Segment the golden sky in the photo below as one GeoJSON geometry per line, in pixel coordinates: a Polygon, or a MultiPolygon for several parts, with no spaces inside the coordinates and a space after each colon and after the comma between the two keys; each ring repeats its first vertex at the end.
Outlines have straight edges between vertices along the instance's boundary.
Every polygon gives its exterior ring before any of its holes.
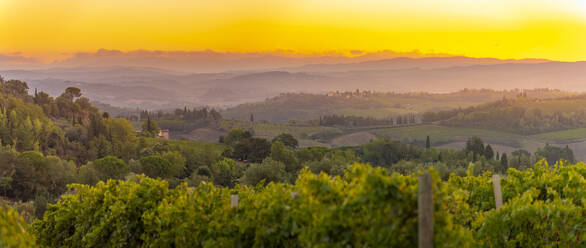
{"type": "Polygon", "coordinates": [[[543,58],[568,61],[586,60],[586,0],[348,0],[92,0],[0,0],[0,53],[36,57],[46,61],[64,57],[76,52],[91,52],[101,48],[127,51],[139,49],[154,50],[180,50],[191,51],[207,49],[240,52],[290,49],[301,53],[360,50],[373,52],[388,49],[401,52],[416,50],[426,53],[445,53],[478,57],[515,58],[543,58]]]}

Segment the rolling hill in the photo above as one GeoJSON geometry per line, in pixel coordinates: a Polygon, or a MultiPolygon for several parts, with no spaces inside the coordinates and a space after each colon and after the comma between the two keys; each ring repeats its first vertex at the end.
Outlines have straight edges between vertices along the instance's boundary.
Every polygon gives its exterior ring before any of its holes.
{"type": "MultiPolygon", "coordinates": [[[[456,92],[443,94],[419,93],[381,93],[365,92],[358,96],[356,92],[343,92],[333,96],[328,96],[324,94],[285,94],[259,102],[243,104],[228,109],[222,113],[225,118],[248,119],[251,113],[258,120],[266,120],[276,122],[286,122],[293,119],[302,120],[310,120],[317,119],[321,116],[334,114],[341,115],[350,115],[380,118],[384,118],[411,113],[421,113],[429,111],[437,111],[458,108],[464,108],[480,104],[499,100],[504,97],[513,98],[522,92],[518,90],[504,91],[485,90],[464,90],[456,92]]],[[[528,96],[540,99],[546,99],[573,95],[573,93],[544,89],[536,89],[524,91],[528,96]]]]}

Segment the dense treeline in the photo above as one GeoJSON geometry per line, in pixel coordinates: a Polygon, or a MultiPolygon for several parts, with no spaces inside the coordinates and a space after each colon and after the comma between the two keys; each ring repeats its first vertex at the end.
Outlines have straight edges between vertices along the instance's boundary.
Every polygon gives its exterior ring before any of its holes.
{"type": "Polygon", "coordinates": [[[64,93],[55,99],[44,92],[35,92],[33,96],[28,95],[28,87],[26,83],[16,80],[5,81],[0,77],[0,93],[3,97],[0,101],[0,137],[3,146],[12,146],[18,151],[38,151],[48,155],[55,155],[67,160],[72,160],[78,164],[107,155],[113,155],[128,158],[135,155],[136,138],[134,130],[129,122],[120,118],[110,118],[107,113],[100,114],[98,110],[90,104],[88,99],[83,97],[80,89],[73,87],[67,88],[64,93]]]}
{"type": "Polygon", "coordinates": [[[562,98],[550,100],[531,99],[522,96],[512,99],[505,99],[498,101],[468,108],[434,112],[428,112],[424,113],[422,118],[424,123],[438,123],[442,125],[462,127],[467,127],[507,131],[522,134],[532,134],[573,128],[577,128],[586,126],[586,111],[574,106],[580,102],[573,102],[570,100],[580,100],[580,97],[566,98],[562,98]],[[559,107],[551,107],[559,104],[566,105],[565,111],[549,111],[550,108],[556,109],[559,107]]]}
{"type": "Polygon", "coordinates": [[[178,108],[171,112],[166,112],[162,110],[155,112],[144,110],[140,112],[140,118],[145,119],[148,117],[152,118],[156,120],[169,119],[184,120],[195,121],[199,120],[218,121],[222,119],[221,115],[218,111],[213,108],[204,107],[198,108],[189,108],[185,107],[182,109],[178,108]]]}
{"type": "Polygon", "coordinates": [[[316,120],[309,122],[317,124],[321,126],[332,126],[355,127],[373,126],[386,125],[391,125],[389,126],[398,125],[410,125],[417,124],[417,118],[415,114],[411,113],[406,115],[400,115],[393,117],[395,118],[390,117],[386,119],[378,119],[371,117],[354,116],[334,115],[336,114],[320,116],[319,120],[316,120]]]}
{"type": "Polygon", "coordinates": [[[42,109],[36,105],[10,95],[0,93],[2,96],[0,100],[0,140],[3,146],[10,146],[14,147],[20,151],[34,150],[56,155],[64,155],[64,149],[65,143],[63,131],[55,125],[44,114],[42,109]]]}
{"type": "Polygon", "coordinates": [[[187,133],[197,128],[206,127],[215,127],[222,119],[221,114],[213,108],[204,107],[198,108],[189,108],[185,107],[181,109],[178,108],[173,111],[166,111],[161,110],[154,112],[144,110],[140,112],[139,116],[132,116],[128,119],[135,120],[139,119],[144,120],[151,119],[156,121],[158,125],[161,129],[169,129],[172,133],[179,132],[187,133]]]}
{"type": "MultiPolygon", "coordinates": [[[[114,246],[137,247],[254,247],[258,246],[277,247],[377,247],[381,246],[400,247],[417,247],[417,198],[418,180],[416,176],[405,176],[364,165],[356,164],[347,168],[342,177],[331,177],[326,174],[317,175],[305,170],[293,185],[273,183],[265,186],[224,188],[205,183],[193,188],[183,185],[171,190],[165,181],[139,177],[126,181],[111,181],[91,187],[82,185],[72,185],[72,194],[63,197],[59,203],[50,206],[43,219],[35,222],[31,229],[40,245],[52,247],[107,247],[114,246]],[[230,198],[234,194],[239,196],[238,206],[232,207],[230,198]]],[[[586,245],[584,196],[586,187],[586,168],[584,164],[551,166],[538,162],[533,170],[521,171],[511,169],[507,170],[508,177],[501,179],[504,206],[496,210],[490,172],[479,176],[451,176],[448,181],[441,181],[434,172],[434,247],[581,247],[586,245]]]]}
{"type": "Polygon", "coordinates": [[[385,167],[392,171],[399,172],[403,174],[411,174],[429,167],[434,167],[440,174],[443,179],[447,179],[451,173],[462,176],[469,170],[475,175],[479,175],[487,171],[498,173],[505,173],[509,167],[521,170],[527,169],[542,159],[546,159],[551,165],[559,161],[575,162],[575,158],[571,149],[567,147],[560,147],[549,145],[539,149],[533,154],[525,150],[519,149],[508,154],[495,152],[490,144],[485,144],[479,137],[472,137],[468,139],[465,149],[459,150],[431,147],[429,141],[426,148],[424,148],[386,139],[376,139],[361,146],[340,148],[344,150],[351,151],[363,162],[373,165],[385,167]]]}

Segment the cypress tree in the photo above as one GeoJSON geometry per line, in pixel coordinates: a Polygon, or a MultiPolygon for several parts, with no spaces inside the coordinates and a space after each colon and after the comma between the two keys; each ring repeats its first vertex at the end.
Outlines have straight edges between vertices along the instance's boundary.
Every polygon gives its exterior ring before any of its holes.
{"type": "Polygon", "coordinates": [[[508,163],[507,154],[505,153],[503,153],[501,157],[501,165],[505,168],[509,167],[508,166],[508,163]]]}
{"type": "Polygon", "coordinates": [[[488,144],[485,148],[484,152],[484,156],[488,159],[493,159],[494,155],[494,153],[491,146],[489,145],[488,144]]]}
{"type": "Polygon", "coordinates": [[[429,134],[426,139],[426,149],[430,149],[431,147],[429,134]]]}

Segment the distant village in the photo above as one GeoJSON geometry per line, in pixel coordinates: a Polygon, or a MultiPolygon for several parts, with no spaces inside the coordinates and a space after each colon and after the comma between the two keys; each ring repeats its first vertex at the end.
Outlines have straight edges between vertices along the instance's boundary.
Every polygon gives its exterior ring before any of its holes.
{"type": "Polygon", "coordinates": [[[342,92],[338,91],[331,91],[327,93],[327,96],[330,97],[344,97],[348,99],[354,97],[366,97],[375,93],[371,91],[361,91],[358,89],[355,90],[357,91],[346,91],[342,92]]]}

